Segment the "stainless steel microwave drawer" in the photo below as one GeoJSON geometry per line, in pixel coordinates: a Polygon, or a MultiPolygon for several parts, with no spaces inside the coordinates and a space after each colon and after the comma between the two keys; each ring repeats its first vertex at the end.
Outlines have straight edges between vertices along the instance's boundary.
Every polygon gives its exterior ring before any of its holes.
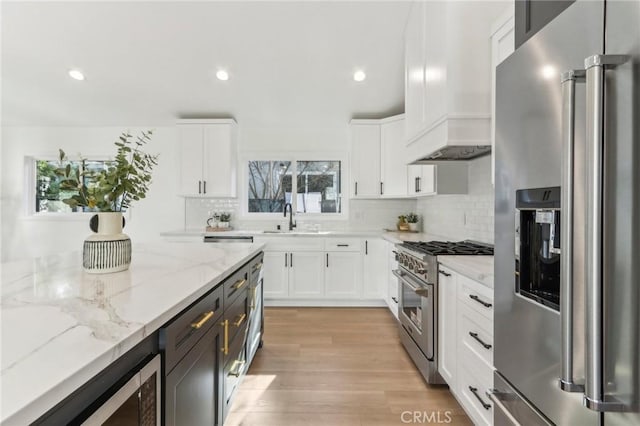
{"type": "Polygon", "coordinates": [[[223,286],[219,286],[177,316],[174,320],[164,327],[160,329],[160,349],[165,350],[165,362],[166,372],[171,371],[174,367],[189,351],[198,341],[223,315],[223,286]]]}

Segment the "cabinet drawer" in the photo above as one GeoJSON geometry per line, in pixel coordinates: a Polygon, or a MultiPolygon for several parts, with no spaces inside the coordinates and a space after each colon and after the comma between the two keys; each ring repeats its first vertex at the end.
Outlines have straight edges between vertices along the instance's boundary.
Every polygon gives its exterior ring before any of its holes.
{"type": "Polygon", "coordinates": [[[245,330],[237,334],[236,338],[230,344],[229,350],[224,359],[224,392],[225,396],[224,401],[224,406],[225,416],[232,401],[234,393],[241,379],[248,367],[247,362],[247,355],[246,340],[247,334],[245,330]]]}
{"type": "Polygon", "coordinates": [[[458,275],[457,279],[458,283],[458,297],[469,307],[490,320],[493,321],[493,311],[494,307],[493,290],[462,275],[458,275]]]}
{"type": "Polygon", "coordinates": [[[265,256],[261,253],[249,262],[250,280],[253,285],[259,281],[263,266],[263,257],[265,256]]]}
{"type": "Polygon", "coordinates": [[[160,329],[160,349],[165,350],[165,367],[167,372],[171,371],[173,368],[211,327],[217,321],[222,317],[223,311],[223,287],[219,286],[176,317],[172,322],[160,329]]]}
{"type": "Polygon", "coordinates": [[[224,292],[226,310],[234,300],[239,295],[249,287],[249,266],[247,265],[241,269],[224,281],[224,292]]]}
{"type": "Polygon", "coordinates": [[[265,243],[265,251],[284,251],[288,252],[295,251],[321,251],[324,249],[325,239],[320,237],[302,237],[295,235],[280,235],[268,237],[263,236],[254,238],[254,243],[265,243]]]}
{"type": "Polygon", "coordinates": [[[356,238],[329,238],[325,240],[325,251],[341,251],[358,252],[362,251],[363,240],[356,238]]]}
{"type": "Polygon", "coordinates": [[[247,289],[243,288],[238,296],[231,305],[226,307],[224,315],[225,320],[229,320],[228,331],[228,338],[230,343],[234,339],[236,334],[241,330],[246,330],[249,318],[250,309],[249,308],[249,293],[247,289]]]}
{"type": "Polygon", "coordinates": [[[483,365],[491,369],[493,365],[493,349],[494,347],[493,334],[490,327],[492,324],[481,315],[461,304],[460,309],[458,330],[459,334],[460,359],[467,364],[469,368],[475,371],[476,366],[483,365]]]}
{"type": "Polygon", "coordinates": [[[458,397],[466,412],[472,419],[474,424],[479,425],[485,425],[489,426],[493,424],[493,404],[485,393],[493,386],[491,378],[487,379],[476,378],[476,375],[471,373],[468,368],[463,367],[460,371],[458,394],[458,397]]]}

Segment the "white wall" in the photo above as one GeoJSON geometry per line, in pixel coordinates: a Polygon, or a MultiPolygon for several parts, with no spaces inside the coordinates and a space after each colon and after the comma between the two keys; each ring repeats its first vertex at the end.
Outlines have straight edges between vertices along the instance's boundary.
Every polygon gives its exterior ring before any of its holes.
{"type": "Polygon", "coordinates": [[[494,243],[494,190],[490,180],[491,166],[491,159],[489,155],[469,162],[468,178],[469,192],[464,195],[438,195],[418,199],[417,206],[418,213],[422,216],[423,230],[427,232],[445,237],[451,240],[457,240],[470,239],[490,243],[494,243]]]}
{"type": "MultiPolygon", "coordinates": [[[[50,219],[46,217],[33,217],[26,214],[25,201],[26,195],[24,162],[26,156],[46,156],[57,158],[58,148],[62,148],[71,157],[80,153],[85,157],[112,157],[115,153],[114,143],[122,131],[128,130],[134,134],[146,128],[120,127],[3,127],[2,132],[2,173],[1,192],[2,228],[2,261],[45,255],[62,251],[81,250],[82,242],[90,233],[87,217],[83,215],[61,219],[50,219]]],[[[181,228],[184,223],[184,200],[176,196],[177,191],[176,132],[174,127],[155,128],[152,140],[147,146],[148,152],[160,154],[159,163],[153,171],[153,179],[147,198],[134,204],[127,215],[126,233],[136,242],[160,241],[160,231],[181,228]]]]}

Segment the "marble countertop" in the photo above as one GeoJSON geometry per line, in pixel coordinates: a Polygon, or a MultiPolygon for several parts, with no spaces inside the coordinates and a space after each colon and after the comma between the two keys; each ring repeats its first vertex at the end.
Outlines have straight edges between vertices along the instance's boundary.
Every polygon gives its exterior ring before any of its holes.
{"type": "Polygon", "coordinates": [[[482,255],[469,256],[455,255],[441,255],[437,257],[439,263],[450,268],[455,271],[475,281],[482,283],[488,287],[493,288],[494,272],[494,256],[482,255]]]}
{"type": "Polygon", "coordinates": [[[350,236],[355,237],[379,237],[396,244],[406,241],[450,240],[443,237],[431,234],[423,233],[402,232],[379,230],[358,230],[352,229],[338,230],[306,231],[303,230],[291,232],[266,232],[262,230],[238,230],[219,232],[206,232],[202,230],[195,229],[164,231],[160,235],[164,237],[178,237],[223,236],[236,236],[249,235],[263,237],[342,237],[350,236]]]}
{"type": "Polygon", "coordinates": [[[2,338],[0,372],[1,405],[0,424],[29,424],[58,403],[138,343],[223,280],[262,249],[262,244],[230,244],[224,245],[181,243],[161,243],[150,245],[134,245],[131,268],[127,271],[112,274],[94,275],[83,273],[80,252],[65,253],[49,257],[2,264],[2,285],[0,301],[1,334],[2,338]]]}

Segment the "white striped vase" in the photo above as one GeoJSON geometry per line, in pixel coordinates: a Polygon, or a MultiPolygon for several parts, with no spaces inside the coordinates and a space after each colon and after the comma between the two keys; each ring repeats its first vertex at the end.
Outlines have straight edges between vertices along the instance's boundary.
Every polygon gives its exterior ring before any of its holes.
{"type": "Polygon", "coordinates": [[[124,219],[121,213],[117,212],[105,212],[103,213],[98,213],[91,218],[90,223],[90,228],[95,233],[85,239],[83,249],[83,268],[87,273],[98,274],[120,272],[128,269],[131,262],[131,241],[129,237],[122,232],[124,225],[124,219]]]}

